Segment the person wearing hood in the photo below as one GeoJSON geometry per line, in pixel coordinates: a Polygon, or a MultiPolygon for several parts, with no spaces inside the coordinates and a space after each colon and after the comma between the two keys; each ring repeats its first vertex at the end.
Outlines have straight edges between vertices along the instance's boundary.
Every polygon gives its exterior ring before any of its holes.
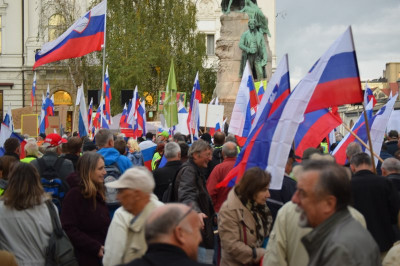
{"type": "Polygon", "coordinates": [[[99,149],[97,152],[103,156],[106,166],[116,163],[122,175],[127,169],[132,168],[132,162],[125,156],[121,156],[118,150],[114,148],[114,140],[112,132],[108,129],[100,129],[95,136],[96,145],[97,145],[99,149]]]}

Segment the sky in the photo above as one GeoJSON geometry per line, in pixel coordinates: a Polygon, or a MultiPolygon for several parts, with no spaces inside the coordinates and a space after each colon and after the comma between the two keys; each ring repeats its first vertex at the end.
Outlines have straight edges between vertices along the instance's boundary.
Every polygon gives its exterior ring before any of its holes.
{"type": "Polygon", "coordinates": [[[277,64],[286,52],[289,56],[289,64],[292,87],[296,85],[318,59],[341,34],[351,25],[353,34],[361,80],[364,81],[382,77],[387,62],[400,62],[400,0],[394,0],[290,0],[276,0],[276,46],[277,64]]]}

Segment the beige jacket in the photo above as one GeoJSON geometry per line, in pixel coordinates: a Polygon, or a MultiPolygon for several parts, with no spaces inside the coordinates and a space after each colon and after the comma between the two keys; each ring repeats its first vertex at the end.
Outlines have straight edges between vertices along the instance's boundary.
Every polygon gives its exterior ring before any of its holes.
{"type": "Polygon", "coordinates": [[[144,226],[148,216],[156,207],[163,205],[154,194],[152,194],[149,202],[133,223],[131,224],[134,218],[132,214],[128,212],[122,207],[118,208],[114,214],[112,221],[109,228],[105,242],[104,249],[103,266],[112,266],[130,262],[133,259],[142,257],[147,250],[147,245],[145,241],[144,226]]]}
{"type": "MultiPolygon", "coordinates": [[[[267,247],[266,253],[263,259],[263,266],[304,266],[308,265],[309,258],[305,248],[301,242],[301,238],[310,232],[313,228],[301,228],[298,224],[300,213],[296,211],[296,206],[298,206],[290,201],[280,208],[275,221],[274,226],[271,232],[267,247]]],[[[366,229],[366,223],[362,214],[355,209],[349,206],[348,209],[355,220],[359,221],[362,226],[366,229]]]]}
{"type": "Polygon", "coordinates": [[[229,192],[227,200],[223,203],[218,216],[218,229],[221,242],[221,259],[220,266],[226,266],[245,265],[247,264],[258,263],[265,252],[265,249],[259,247],[254,247],[257,240],[256,231],[256,222],[249,210],[245,207],[235,193],[234,188],[229,192]],[[257,258],[253,260],[253,254],[252,247],[256,248],[257,258]],[[247,243],[244,243],[244,225],[246,229],[247,243]]]}

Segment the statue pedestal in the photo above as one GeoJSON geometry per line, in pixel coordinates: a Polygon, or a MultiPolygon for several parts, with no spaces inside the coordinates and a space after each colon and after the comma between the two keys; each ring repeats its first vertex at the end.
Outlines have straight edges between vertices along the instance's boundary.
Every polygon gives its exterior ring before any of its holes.
{"type": "MultiPolygon", "coordinates": [[[[239,42],[242,34],[248,30],[248,16],[246,13],[236,12],[232,12],[227,15],[222,15],[220,19],[221,23],[221,28],[220,37],[216,43],[216,54],[220,60],[219,62],[217,76],[217,82],[213,97],[218,97],[220,103],[224,105],[224,116],[230,118],[235,102],[241,79],[239,76],[240,64],[241,63],[242,51],[239,47],[239,42]]],[[[271,51],[269,47],[267,36],[264,34],[268,57],[268,62],[266,67],[267,79],[269,80],[272,72],[271,63],[271,51]]]]}

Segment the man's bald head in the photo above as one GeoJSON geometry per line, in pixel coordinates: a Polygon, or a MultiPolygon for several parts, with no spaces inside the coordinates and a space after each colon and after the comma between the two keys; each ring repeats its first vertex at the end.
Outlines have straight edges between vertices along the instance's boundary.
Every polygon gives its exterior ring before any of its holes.
{"type": "Polygon", "coordinates": [[[197,253],[198,247],[202,239],[200,232],[202,226],[198,214],[191,208],[183,204],[175,203],[171,203],[159,207],[151,213],[147,220],[145,230],[145,237],[147,244],[163,243],[176,246],[180,248],[193,260],[197,260],[197,253]]]}
{"type": "Polygon", "coordinates": [[[229,141],[225,143],[222,148],[222,153],[224,157],[229,158],[235,158],[237,155],[237,147],[236,143],[229,141]]]}
{"type": "Polygon", "coordinates": [[[146,242],[150,243],[153,242],[157,242],[160,238],[164,238],[169,236],[174,228],[177,226],[177,221],[178,223],[180,218],[191,208],[186,205],[175,203],[171,203],[159,207],[154,210],[149,216],[146,222],[145,236],[146,242]]]}

